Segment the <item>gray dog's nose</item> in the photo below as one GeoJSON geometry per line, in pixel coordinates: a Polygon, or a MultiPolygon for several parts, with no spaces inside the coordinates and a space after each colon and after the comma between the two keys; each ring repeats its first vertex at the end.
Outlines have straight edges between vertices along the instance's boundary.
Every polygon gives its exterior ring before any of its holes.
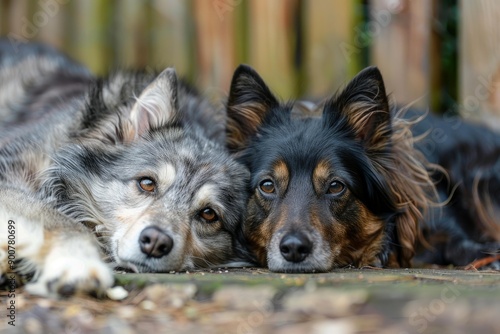
{"type": "Polygon", "coordinates": [[[151,226],[144,229],[141,233],[139,239],[140,248],[143,253],[151,257],[160,258],[166,255],[170,252],[173,247],[173,241],[171,237],[155,226],[151,226]]]}
{"type": "Polygon", "coordinates": [[[281,240],[280,245],[280,251],[282,255],[287,261],[296,263],[301,262],[311,253],[312,247],[312,243],[308,237],[300,233],[293,233],[287,235],[281,240]]]}

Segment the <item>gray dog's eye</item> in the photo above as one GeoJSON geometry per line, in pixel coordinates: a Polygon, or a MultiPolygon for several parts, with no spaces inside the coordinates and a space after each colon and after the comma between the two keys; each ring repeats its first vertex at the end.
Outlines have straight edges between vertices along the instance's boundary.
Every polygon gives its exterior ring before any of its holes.
{"type": "Polygon", "coordinates": [[[139,186],[143,191],[150,192],[154,192],[156,188],[156,184],[155,183],[152,179],[145,177],[146,178],[141,178],[139,181],[139,186]]]}
{"type": "Polygon", "coordinates": [[[215,222],[219,220],[219,218],[214,210],[210,208],[204,208],[206,209],[202,209],[199,214],[201,218],[205,220],[206,222],[211,223],[215,222]]]}

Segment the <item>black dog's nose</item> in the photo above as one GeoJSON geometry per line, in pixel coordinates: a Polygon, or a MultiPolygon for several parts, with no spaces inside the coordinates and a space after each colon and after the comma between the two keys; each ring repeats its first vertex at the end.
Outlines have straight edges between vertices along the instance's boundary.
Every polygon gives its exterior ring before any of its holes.
{"type": "Polygon", "coordinates": [[[139,239],[140,248],[143,253],[151,257],[160,258],[166,255],[170,252],[173,247],[173,241],[171,237],[165,233],[155,226],[151,226],[144,229],[141,233],[139,239]]]}
{"type": "Polygon", "coordinates": [[[311,253],[312,247],[312,243],[309,238],[302,234],[296,233],[286,235],[281,241],[280,244],[280,251],[282,255],[287,261],[296,263],[301,262],[311,253]]]}

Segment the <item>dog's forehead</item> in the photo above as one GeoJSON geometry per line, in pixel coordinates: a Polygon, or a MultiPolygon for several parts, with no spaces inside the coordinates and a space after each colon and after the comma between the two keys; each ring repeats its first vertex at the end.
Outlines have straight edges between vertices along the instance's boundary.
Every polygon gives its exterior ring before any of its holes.
{"type": "Polygon", "coordinates": [[[165,162],[158,167],[158,175],[159,181],[165,185],[169,186],[170,185],[174,182],[177,174],[177,170],[173,164],[169,162],[165,162]]]}
{"type": "Polygon", "coordinates": [[[351,140],[329,133],[318,124],[315,119],[303,126],[299,126],[291,127],[289,133],[283,132],[281,136],[275,135],[277,141],[264,140],[258,144],[257,151],[261,152],[259,156],[253,157],[252,168],[255,182],[261,182],[260,178],[266,175],[288,180],[304,178],[310,181],[317,180],[326,180],[332,177],[350,178],[351,170],[359,159],[352,159],[352,155],[359,156],[363,154],[351,140]]]}
{"type": "Polygon", "coordinates": [[[132,150],[127,151],[128,156],[132,159],[138,159],[148,164],[154,164],[158,166],[166,162],[176,165],[180,164],[197,167],[197,165],[206,167],[213,165],[217,168],[228,163],[228,155],[223,148],[210,141],[206,138],[183,130],[175,128],[157,132],[133,145],[132,150]]]}
{"type": "Polygon", "coordinates": [[[195,194],[194,200],[199,203],[213,201],[217,196],[220,190],[215,183],[209,182],[201,185],[197,190],[195,194]]]}
{"type": "Polygon", "coordinates": [[[182,151],[177,150],[172,152],[172,154],[164,155],[157,159],[149,166],[145,166],[146,169],[150,169],[158,177],[160,182],[171,184],[177,184],[185,188],[195,189],[206,183],[212,183],[222,185],[238,181],[232,179],[239,174],[241,168],[221,152],[217,151],[209,152],[204,152],[183,148],[182,151]]]}

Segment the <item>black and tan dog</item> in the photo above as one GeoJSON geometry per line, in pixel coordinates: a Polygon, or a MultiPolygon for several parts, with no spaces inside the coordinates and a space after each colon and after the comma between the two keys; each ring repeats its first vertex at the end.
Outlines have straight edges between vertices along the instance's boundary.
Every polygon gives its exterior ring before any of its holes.
{"type": "MultiPolygon", "coordinates": [[[[445,185],[446,173],[441,166],[427,162],[423,151],[415,147],[411,126],[414,122],[395,114],[389,106],[382,77],[377,67],[368,68],[360,73],[340,92],[324,103],[322,117],[296,117],[293,103],[282,104],[275,98],[259,75],[250,67],[242,65],[235,72],[228,101],[228,146],[251,171],[250,199],[243,227],[243,235],[253,254],[255,262],[268,267],[273,271],[296,272],[326,271],[336,267],[353,266],[410,266],[422,236],[424,214],[431,231],[447,232],[447,248],[459,247],[460,251],[439,254],[443,262],[461,264],[499,248],[492,234],[480,233],[487,231],[472,220],[461,225],[451,220],[441,219],[440,208],[454,187],[445,185]],[[466,224],[469,230],[477,230],[476,236],[464,230],[466,224]],[[437,189],[435,182],[441,182],[437,189]]],[[[490,185],[498,187],[498,173],[494,178],[490,172],[490,185]]],[[[454,179],[455,185],[461,181],[454,179]]]]}

